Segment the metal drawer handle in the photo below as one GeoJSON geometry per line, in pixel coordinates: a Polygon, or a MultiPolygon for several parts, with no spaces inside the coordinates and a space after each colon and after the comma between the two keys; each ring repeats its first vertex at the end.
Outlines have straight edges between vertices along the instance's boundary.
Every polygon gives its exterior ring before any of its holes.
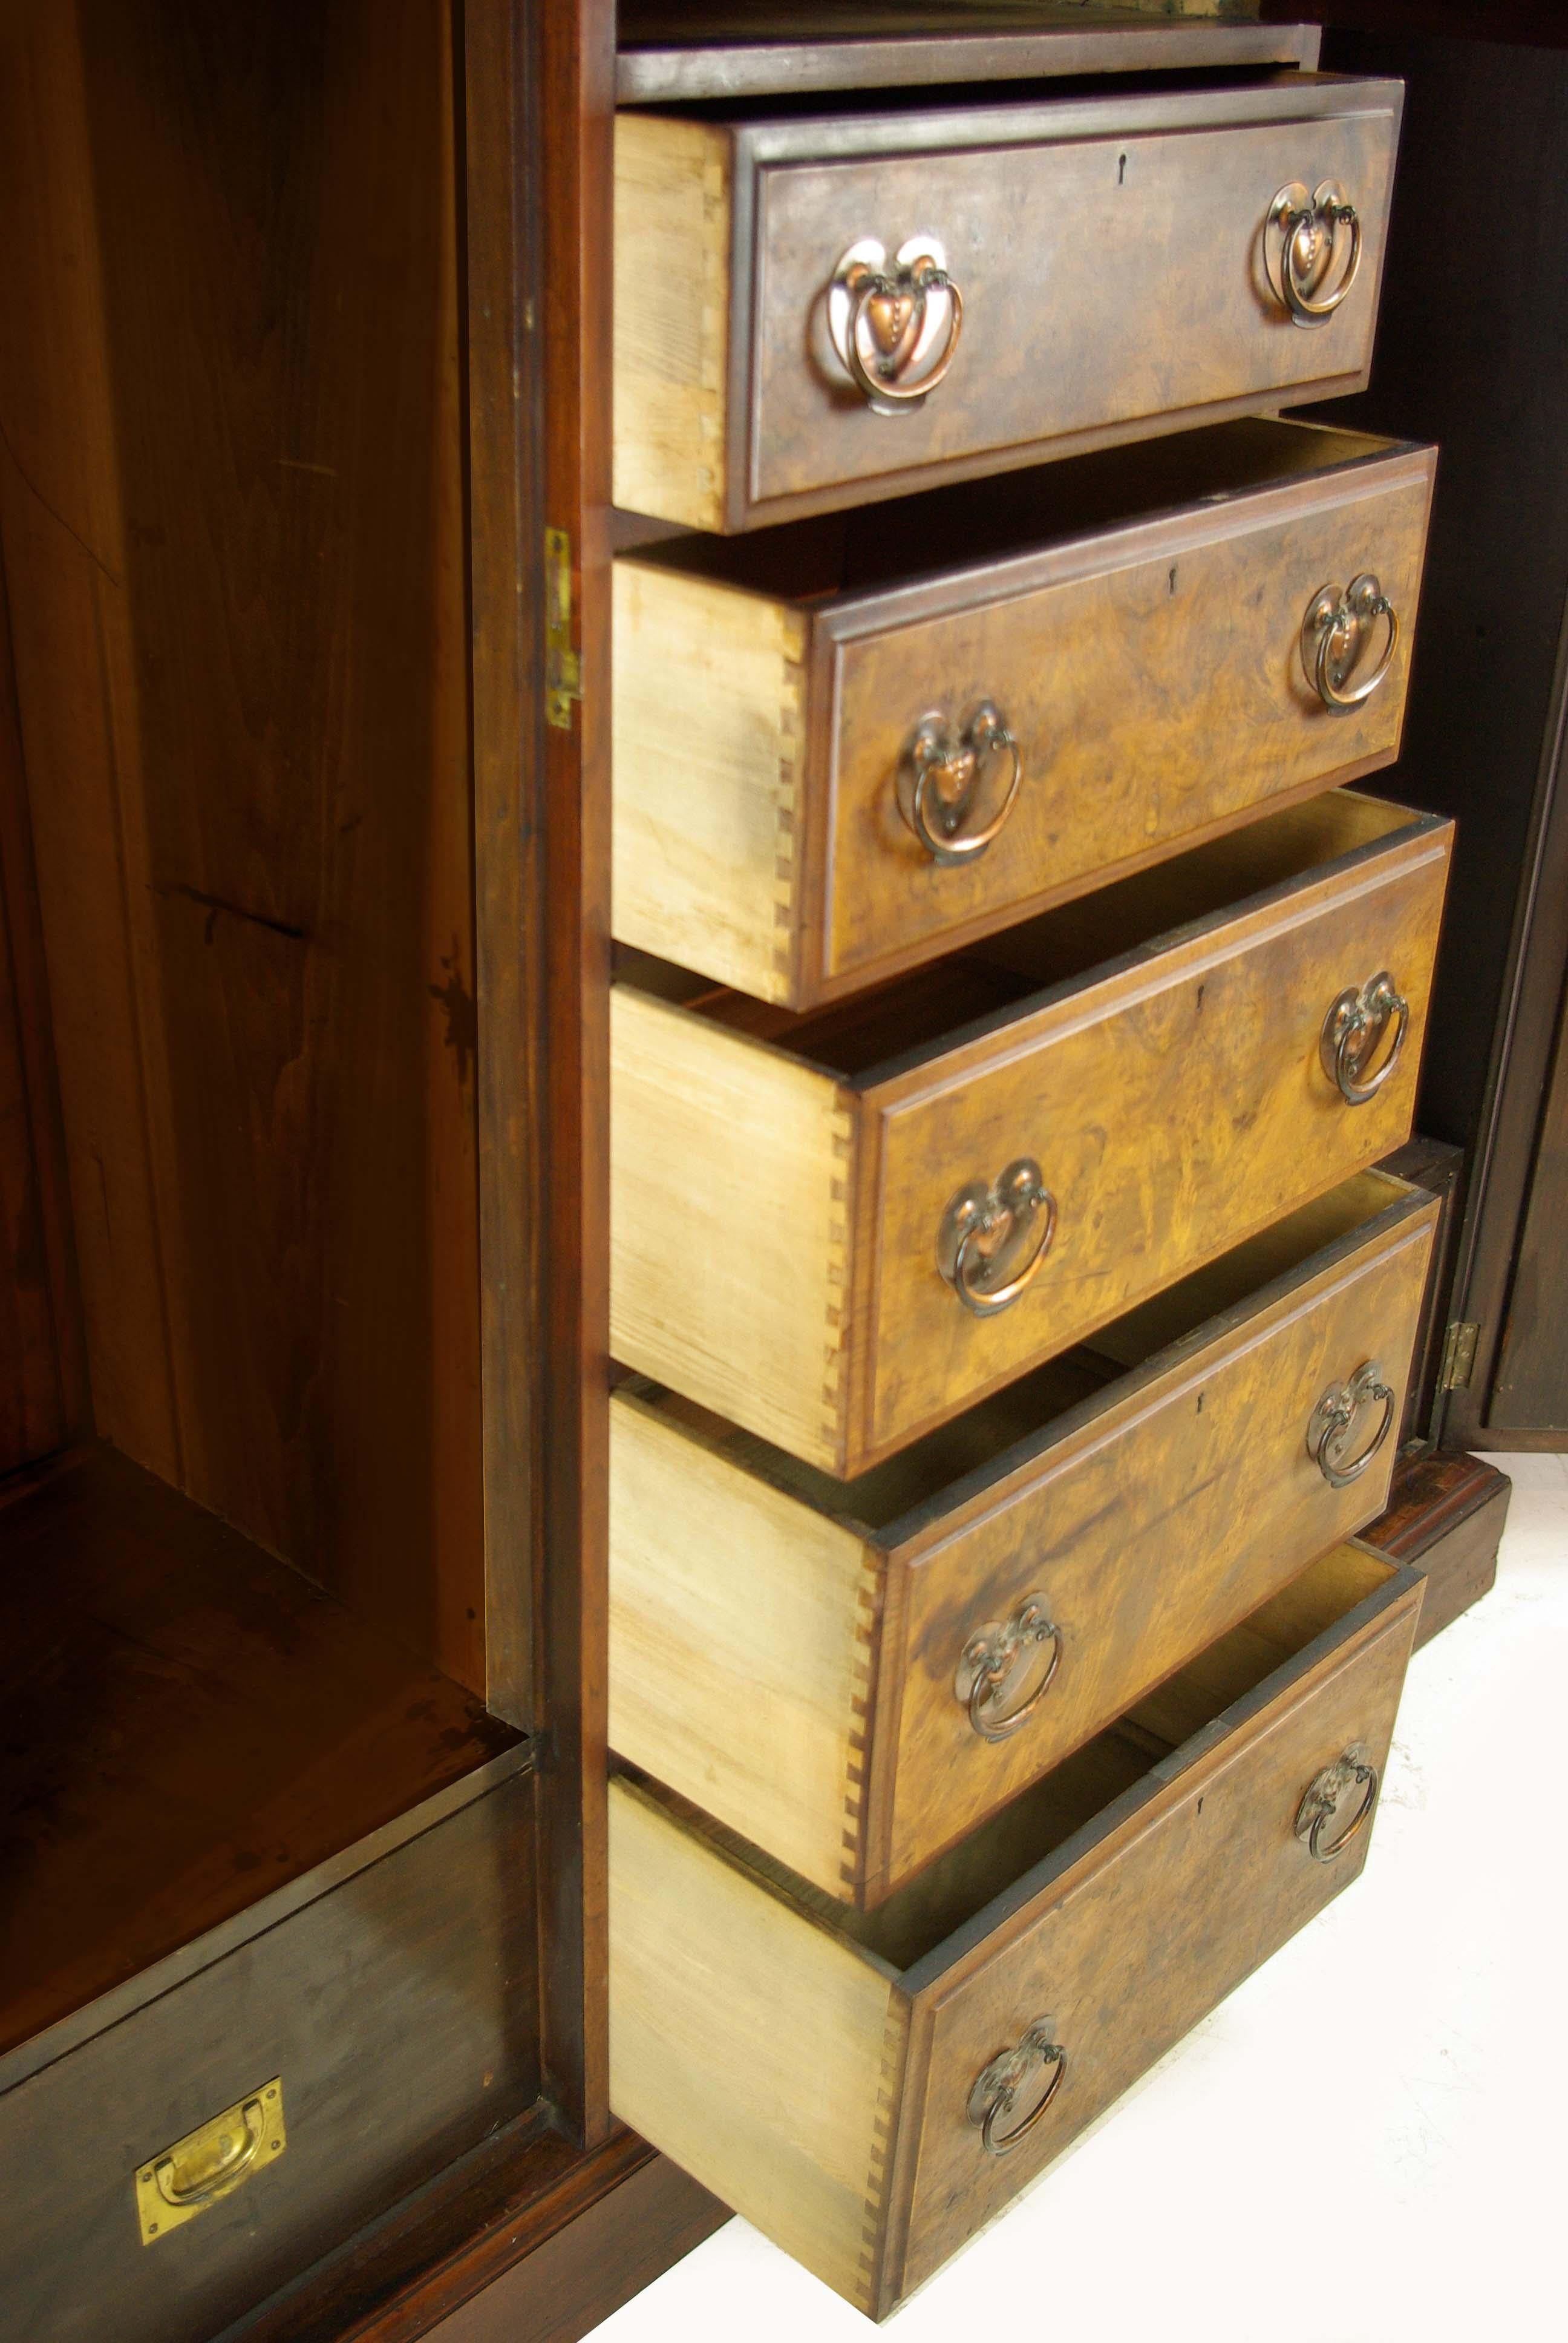
{"type": "Polygon", "coordinates": [[[1336,713],[1350,713],[1365,702],[1388,676],[1401,639],[1398,614],[1374,574],[1362,573],[1341,591],[1326,585],[1314,596],[1303,620],[1301,641],[1302,663],[1308,679],[1326,708],[1336,713]],[[1352,689],[1343,689],[1360,659],[1363,647],[1379,619],[1386,621],[1387,638],[1382,655],[1370,674],[1352,689]]]}
{"type": "Polygon", "coordinates": [[[1035,1712],[1058,1671],[1064,1645],[1060,1627],[1051,1621],[1044,1596],[1037,1594],[1027,1596],[1006,1623],[988,1622],[973,1632],[965,1644],[954,1678],[955,1698],[967,1708],[972,1730],[985,1741],[998,1744],[1020,1730],[1035,1712]],[[1029,1678],[1040,1646],[1050,1644],[1049,1664],[1022,1704],[1009,1710],[1005,1703],[1029,1678]]]}
{"type": "Polygon", "coordinates": [[[167,2156],[154,2164],[154,2180],[160,2197],[167,2206],[178,2209],[199,2206],[227,2191],[253,2163],[266,2137],[266,2117],[259,2097],[246,2100],[239,2113],[243,2128],[240,2137],[227,2132],[219,2134],[215,2143],[219,2159],[200,2181],[183,2186],[177,2181],[175,2159],[167,2156]]]}
{"type": "Polygon", "coordinates": [[[1327,1483],[1335,1489],[1350,1486],[1366,1471],[1384,1444],[1392,1427],[1396,1410],[1395,1392],[1384,1382],[1380,1363],[1368,1359],[1343,1385],[1330,1385],[1319,1399],[1308,1424],[1306,1445],[1327,1483]],[[1382,1406],[1375,1434],[1352,1462],[1344,1462],[1352,1431],[1367,1406],[1382,1406]]]}
{"type": "Polygon", "coordinates": [[[1057,2093],[1067,2071],[1068,2053],[1054,2038],[1055,2019],[1046,2016],[1030,2024],[1015,2047],[991,2059],[972,2086],[966,2108],[970,2124],[981,2131],[983,2147],[989,2154],[1000,2157],[1014,2149],[1040,2122],[1057,2093]],[[1012,2112],[1035,2069],[1052,2067],[1048,2086],[1029,2113],[1010,2130],[998,2129],[1012,2112]]]}
{"type": "Polygon", "coordinates": [[[1054,1240],[1058,1208],[1036,1161],[1020,1158],[1006,1167],[994,1182],[979,1180],[968,1183],[950,1199],[940,1225],[937,1251],[939,1271],[969,1312],[981,1318],[996,1314],[1016,1301],[1032,1282],[1054,1240]]]}
{"type": "Polygon", "coordinates": [[[832,345],[849,377],[875,411],[895,415],[920,402],[944,379],[957,351],[962,329],[963,306],[960,291],[947,272],[945,249],[936,238],[921,235],[906,241],[890,264],[884,246],[874,238],[862,238],[847,250],[836,266],[828,297],[828,327],[832,345]]]}
{"type": "Polygon", "coordinates": [[[1297,326],[1311,327],[1323,325],[1346,298],[1355,282],[1362,260],[1362,233],[1358,213],[1338,181],[1326,180],[1310,195],[1303,182],[1289,183],[1279,190],[1269,207],[1264,237],[1265,264],[1271,287],[1297,326]],[[1349,256],[1341,259],[1337,277],[1329,291],[1344,230],[1349,230],[1349,256]]]}
{"type": "Polygon", "coordinates": [[[1352,1746],[1312,1780],[1302,1797],[1294,1820],[1294,1835],[1307,1845],[1312,1857],[1322,1864],[1333,1861],[1362,1832],[1369,1823],[1379,1795],[1380,1775],[1362,1746],[1352,1746]],[[1336,1836],[1325,1843],[1323,1835],[1326,1825],[1336,1816],[1341,1801],[1359,1784],[1362,1793],[1350,1819],[1336,1836]]]}
{"type": "Polygon", "coordinates": [[[940,865],[952,865],[979,856],[994,841],[1011,812],[1023,779],[1023,762],[1019,744],[994,702],[982,701],[957,733],[940,710],[924,714],[900,762],[897,797],[904,819],[932,859],[940,865]],[[1004,799],[991,820],[979,830],[965,832],[963,827],[973,809],[982,774],[993,757],[1004,754],[1010,759],[1010,777],[1004,799]]]}
{"type": "Polygon", "coordinates": [[[1360,990],[1349,988],[1339,995],[1327,1012],[1320,1039],[1320,1059],[1325,1071],[1348,1104],[1358,1106],[1372,1100],[1393,1072],[1402,1051],[1409,1021],[1409,1005],[1387,970],[1371,978],[1360,990]],[[1392,1043],[1376,1072],[1367,1072],[1381,1048],[1391,1021],[1395,1023],[1392,1043]]]}

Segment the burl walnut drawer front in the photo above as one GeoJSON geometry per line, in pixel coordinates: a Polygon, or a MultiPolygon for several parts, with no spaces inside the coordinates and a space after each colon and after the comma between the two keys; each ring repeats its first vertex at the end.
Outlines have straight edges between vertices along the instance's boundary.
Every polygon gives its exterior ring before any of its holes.
{"type": "Polygon", "coordinates": [[[1437,1209],[1421,1192],[1371,1172],[1212,1265],[855,1484],[839,1484],[648,1383],[628,1385],[612,1403],[610,1500],[610,1741],[614,1750],[833,1896],[869,1907],[1078,1747],[1324,1551],[1383,1511],[1437,1209]]]}
{"type": "Polygon", "coordinates": [[[1370,362],[1402,93],[1401,85],[1285,73],[1248,87],[779,119],[692,120],[625,114],[617,121],[614,421],[616,503],[668,520],[725,533],[898,490],[1364,387],[1370,362]]]}
{"type": "Polygon", "coordinates": [[[1359,777],[1398,755],[1435,453],[1312,426],[1251,419],[737,540],[688,540],[615,564],[614,925],[618,938],[762,999],[804,1009],[1067,899],[1310,791],[1359,777]]]}
{"type": "Polygon", "coordinates": [[[838,1477],[855,1474],[1402,1144],[1408,1134],[1452,831],[1447,823],[1341,790],[1279,813],[839,1007],[799,1019],[648,962],[612,992],[611,1324],[615,1357],[838,1477]]]}
{"type": "Polygon", "coordinates": [[[1419,1608],[1420,1579],[1361,1548],[1341,1545],[1109,1730],[869,1916],[829,1902],[648,1786],[615,1782],[609,1801],[610,2088],[614,2111],[856,2304],[879,2317],[920,2283],[1360,1869],[1419,1608]]]}

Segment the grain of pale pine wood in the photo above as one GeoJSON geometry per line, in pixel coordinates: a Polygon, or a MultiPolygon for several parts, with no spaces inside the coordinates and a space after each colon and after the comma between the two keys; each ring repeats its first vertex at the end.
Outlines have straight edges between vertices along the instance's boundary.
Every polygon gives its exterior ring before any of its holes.
{"type": "Polygon", "coordinates": [[[799,782],[806,727],[806,622],[800,615],[767,598],[623,558],[614,565],[613,924],[617,938],[768,1001],[795,998],[799,914],[799,782]]]}
{"type": "Polygon", "coordinates": [[[612,991],[611,1346],[618,1358],[759,1429],[793,1452],[838,1470],[842,1449],[840,1349],[847,1296],[847,1195],[852,1170],[850,1121],[839,1086],[828,1074],[620,983],[612,991]]]}
{"type": "Polygon", "coordinates": [[[622,1391],[611,1402],[609,1731],[611,1747],[831,1892],[843,1892],[865,1759],[874,1605],[879,1588],[879,1557],[855,1531],[741,1471],[644,1401],[622,1391]]]}
{"type": "Polygon", "coordinates": [[[880,2217],[886,2128],[879,2105],[886,2065],[896,2068],[901,2046],[890,1973],[770,1892],[669,1816],[642,1792],[620,1779],[610,1789],[610,2088],[613,2111],[850,2300],[869,2308],[865,2237],[880,2217]]]}
{"type": "Polygon", "coordinates": [[[729,351],[731,149],[727,133],[694,122],[623,113],[615,129],[614,492],[617,505],[696,528],[721,528],[728,444],[725,379],[729,351]]]}

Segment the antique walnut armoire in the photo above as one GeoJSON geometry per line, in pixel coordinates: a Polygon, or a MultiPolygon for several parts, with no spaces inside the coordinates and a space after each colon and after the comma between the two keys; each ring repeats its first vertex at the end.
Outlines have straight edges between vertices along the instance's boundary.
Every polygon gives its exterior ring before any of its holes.
{"type": "Polygon", "coordinates": [[[1246,6],[650,7],[558,0],[0,0],[0,2328],[39,2343],[577,2338],[738,2208],[871,2318],[892,2311],[1363,1864],[1408,1655],[1490,1582],[1507,1483],[1435,1443],[1470,1131],[1416,1134],[1451,863],[1465,877],[1464,809],[1401,748],[1422,691],[1426,552],[1443,456],[1378,402],[1378,319],[1399,250],[1402,74],[1320,54],[1321,28],[1246,6]]]}

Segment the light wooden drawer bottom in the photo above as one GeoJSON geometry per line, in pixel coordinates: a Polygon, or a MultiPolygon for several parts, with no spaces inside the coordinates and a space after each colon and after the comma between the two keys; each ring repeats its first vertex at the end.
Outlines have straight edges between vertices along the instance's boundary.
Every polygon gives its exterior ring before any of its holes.
{"type": "Polygon", "coordinates": [[[610,1794],[610,2053],[612,2109],[849,2299],[876,2318],[896,2306],[1361,1869],[1369,1834],[1350,1825],[1376,1795],[1419,1610],[1421,1581],[1360,1546],[1336,1548],[1151,1696],[869,1916],[832,1902],[648,1784],[618,1779],[610,1794]]]}

